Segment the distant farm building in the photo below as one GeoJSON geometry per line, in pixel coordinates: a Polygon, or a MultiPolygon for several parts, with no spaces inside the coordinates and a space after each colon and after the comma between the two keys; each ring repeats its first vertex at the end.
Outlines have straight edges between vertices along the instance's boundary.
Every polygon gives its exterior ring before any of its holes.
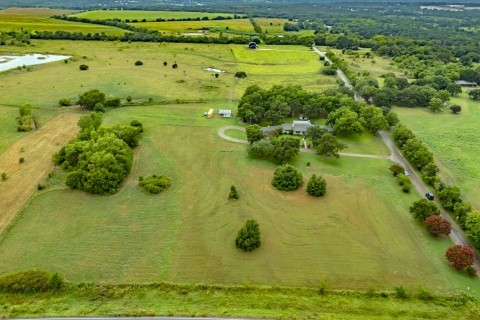
{"type": "Polygon", "coordinates": [[[333,128],[329,126],[325,126],[323,125],[319,126],[315,124],[313,124],[309,121],[303,121],[297,120],[299,121],[293,121],[293,123],[285,123],[281,125],[275,126],[262,127],[262,132],[267,133],[272,132],[276,130],[281,130],[283,134],[288,134],[301,135],[305,134],[308,128],[311,127],[315,127],[317,126],[326,130],[329,132],[333,132],[333,128]]]}
{"type": "Polygon", "coordinates": [[[224,110],[220,109],[218,113],[221,116],[225,118],[229,118],[232,117],[232,111],[230,110],[224,110]]]}
{"type": "Polygon", "coordinates": [[[455,80],[454,83],[461,86],[466,87],[476,87],[479,85],[475,82],[471,82],[462,80],[455,80]]]}
{"type": "Polygon", "coordinates": [[[210,118],[212,118],[214,113],[214,109],[209,109],[208,114],[207,112],[207,117],[210,118]]]}
{"type": "Polygon", "coordinates": [[[250,42],[249,45],[249,49],[257,49],[258,47],[257,43],[255,42],[250,42]]]}

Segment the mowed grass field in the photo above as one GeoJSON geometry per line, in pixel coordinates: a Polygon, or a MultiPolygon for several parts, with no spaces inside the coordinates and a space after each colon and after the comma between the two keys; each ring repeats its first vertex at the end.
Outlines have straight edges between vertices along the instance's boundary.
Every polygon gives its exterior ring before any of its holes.
{"type": "Polygon", "coordinates": [[[218,16],[229,17],[233,17],[235,14],[227,13],[194,12],[180,11],[152,11],[130,10],[95,10],[91,11],[87,11],[71,15],[83,18],[103,20],[112,19],[119,19],[123,20],[128,19],[135,19],[140,20],[145,19],[150,21],[158,18],[167,19],[200,18],[205,17],[214,18],[218,16]]]}
{"type": "Polygon", "coordinates": [[[321,91],[336,85],[336,77],[321,76],[320,73],[323,65],[319,60],[318,55],[309,48],[300,46],[265,46],[261,45],[260,49],[252,50],[239,46],[235,47],[232,51],[239,69],[246,72],[248,81],[242,81],[237,87],[238,93],[243,93],[247,85],[256,84],[263,86],[266,84],[273,85],[301,85],[308,90],[317,91],[321,91]]]}
{"type": "Polygon", "coordinates": [[[155,22],[135,23],[130,25],[151,29],[152,29],[167,33],[194,33],[204,31],[207,27],[211,33],[217,33],[221,32],[226,33],[234,33],[238,34],[249,33],[253,33],[253,27],[248,19],[234,19],[230,20],[217,20],[195,21],[175,21],[155,22]]]}
{"type": "Polygon", "coordinates": [[[160,102],[219,101],[218,108],[235,109],[238,101],[247,86],[257,84],[264,86],[299,84],[310,90],[322,90],[335,85],[335,78],[323,76],[319,73],[323,65],[319,62],[318,57],[306,47],[270,46],[269,51],[251,50],[242,45],[186,44],[127,43],[82,41],[35,41],[35,47],[0,47],[0,54],[15,52],[20,54],[33,51],[72,55],[75,59],[66,64],[62,61],[36,66],[31,71],[23,70],[14,70],[0,74],[0,93],[2,97],[2,104],[18,106],[24,103],[29,103],[38,108],[57,108],[59,98],[69,98],[75,101],[79,94],[91,89],[100,89],[108,95],[123,98],[131,95],[134,100],[160,102]],[[218,79],[214,77],[214,72],[203,70],[210,67],[226,71],[218,79]],[[238,79],[233,76],[238,71],[247,71],[247,79],[238,79]],[[80,64],[88,64],[89,70],[79,71],[80,64]],[[144,66],[134,66],[136,60],[142,60],[144,66]],[[175,61],[178,65],[177,69],[171,68],[175,61]],[[169,65],[163,66],[165,60],[169,65]]]}
{"type": "Polygon", "coordinates": [[[50,18],[53,15],[60,15],[73,13],[75,11],[67,10],[63,10],[40,8],[8,8],[10,9],[0,10],[0,32],[19,31],[49,31],[53,32],[60,31],[88,33],[103,33],[111,35],[121,35],[125,33],[125,30],[117,28],[105,26],[73,22],[54,19],[50,18]]]}
{"type": "Polygon", "coordinates": [[[2,236],[0,244],[0,272],[32,268],[57,271],[74,281],[120,282],[157,281],[293,285],[316,286],[325,279],[331,288],[391,288],[395,285],[415,286],[419,284],[444,292],[460,289],[470,280],[450,271],[440,252],[449,244],[448,238],[432,246],[432,240],[413,221],[407,211],[408,205],[419,196],[403,194],[388,170],[390,164],[387,160],[351,158],[344,157],[339,160],[326,161],[312,154],[303,154],[294,162],[306,179],[315,172],[327,178],[328,192],[326,197],[319,199],[308,196],[304,189],[289,193],[276,191],[270,184],[275,164],[249,158],[245,146],[222,140],[216,134],[219,127],[234,124],[234,119],[208,119],[202,114],[211,104],[186,104],[120,108],[105,115],[106,124],[127,124],[134,119],[141,121],[146,129],[142,144],[136,151],[134,167],[121,191],[116,195],[105,197],[69,190],[55,177],[48,188],[36,195],[17,218],[12,228],[2,236]],[[247,254],[235,249],[234,240],[237,232],[247,218],[255,218],[261,225],[263,244],[259,250],[247,254]],[[172,179],[172,187],[164,193],[154,196],[142,192],[137,185],[138,177],[161,173],[172,179]],[[233,202],[227,200],[228,190],[233,183],[240,192],[240,200],[233,202]]]}
{"type": "Polygon", "coordinates": [[[421,108],[395,108],[402,122],[420,138],[424,141],[434,154],[440,167],[440,175],[447,183],[459,185],[464,193],[465,198],[473,204],[474,209],[480,209],[480,168],[477,161],[480,156],[480,150],[477,143],[480,132],[479,124],[480,118],[480,102],[469,99],[465,91],[463,94],[451,99],[450,104],[459,104],[462,108],[461,114],[455,115],[448,110],[438,114],[434,114],[430,110],[421,108]]]}

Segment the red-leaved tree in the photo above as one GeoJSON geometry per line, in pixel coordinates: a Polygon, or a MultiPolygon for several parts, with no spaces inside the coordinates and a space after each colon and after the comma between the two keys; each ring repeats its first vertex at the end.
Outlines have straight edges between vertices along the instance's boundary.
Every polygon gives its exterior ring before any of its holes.
{"type": "Polygon", "coordinates": [[[446,219],[438,215],[431,215],[424,220],[424,224],[427,230],[433,234],[434,235],[439,235],[441,234],[446,235],[450,234],[451,230],[451,226],[450,222],[446,219]]]}
{"type": "Polygon", "coordinates": [[[469,266],[471,266],[474,262],[474,250],[468,246],[460,245],[455,245],[448,248],[446,252],[446,257],[452,266],[458,270],[462,270],[469,266]]]}

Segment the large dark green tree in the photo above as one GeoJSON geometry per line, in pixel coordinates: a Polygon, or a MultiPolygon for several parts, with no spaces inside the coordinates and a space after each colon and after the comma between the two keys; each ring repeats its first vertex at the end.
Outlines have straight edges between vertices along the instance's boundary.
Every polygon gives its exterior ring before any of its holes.
{"type": "Polygon", "coordinates": [[[246,131],[247,139],[250,143],[251,144],[264,138],[264,134],[261,127],[260,126],[256,124],[251,124],[253,125],[249,125],[246,127],[246,131]]]}
{"type": "Polygon", "coordinates": [[[261,246],[261,234],[260,230],[259,225],[254,219],[248,219],[245,224],[239,231],[235,240],[236,247],[244,251],[252,251],[257,248],[261,246]]]}
{"type": "Polygon", "coordinates": [[[292,191],[298,189],[302,183],[303,179],[301,173],[293,166],[289,164],[285,164],[278,167],[277,168],[274,173],[274,176],[271,183],[277,189],[283,191],[292,191]]]}
{"type": "Polygon", "coordinates": [[[79,96],[78,104],[82,107],[85,107],[86,109],[93,110],[96,104],[99,103],[104,104],[105,100],[105,94],[99,90],[98,89],[94,89],[86,92],[79,96]]]}
{"type": "Polygon", "coordinates": [[[339,158],[339,152],[345,148],[347,147],[336,139],[336,137],[329,133],[325,133],[320,139],[317,146],[316,147],[317,154],[321,155],[325,157],[330,157],[339,158]]]}
{"type": "Polygon", "coordinates": [[[409,211],[415,219],[422,221],[429,216],[434,215],[438,215],[440,214],[440,210],[436,204],[432,202],[425,199],[423,199],[413,202],[409,209],[409,211]]]}

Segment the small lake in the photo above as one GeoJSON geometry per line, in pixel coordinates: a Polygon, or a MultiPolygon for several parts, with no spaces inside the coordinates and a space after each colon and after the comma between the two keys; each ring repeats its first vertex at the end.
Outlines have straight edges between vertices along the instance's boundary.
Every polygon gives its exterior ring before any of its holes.
{"type": "Polygon", "coordinates": [[[20,66],[26,65],[27,66],[36,65],[68,59],[72,56],[60,55],[30,54],[26,54],[21,56],[11,56],[3,55],[5,56],[0,55],[0,73],[7,70],[14,69],[20,66]]]}

